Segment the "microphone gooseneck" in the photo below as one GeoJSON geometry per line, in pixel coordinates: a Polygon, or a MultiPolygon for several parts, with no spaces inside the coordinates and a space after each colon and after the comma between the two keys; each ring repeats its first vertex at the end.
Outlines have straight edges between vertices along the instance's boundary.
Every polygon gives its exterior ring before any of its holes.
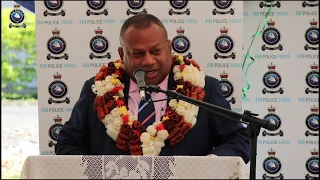
{"type": "Polygon", "coordinates": [[[145,100],[146,82],[145,83],[146,75],[146,70],[143,69],[143,68],[139,68],[135,70],[133,74],[136,80],[137,85],[139,90],[139,95],[140,93],[141,100],[145,100]]]}

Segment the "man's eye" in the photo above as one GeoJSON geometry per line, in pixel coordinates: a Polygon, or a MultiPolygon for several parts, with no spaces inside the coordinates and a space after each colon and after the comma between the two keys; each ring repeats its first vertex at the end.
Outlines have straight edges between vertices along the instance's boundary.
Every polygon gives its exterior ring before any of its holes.
{"type": "Polygon", "coordinates": [[[155,50],[154,49],[154,53],[160,53],[162,51],[159,49],[155,50]]]}
{"type": "Polygon", "coordinates": [[[138,56],[142,54],[141,52],[135,52],[131,54],[133,54],[133,56],[138,56]]]}

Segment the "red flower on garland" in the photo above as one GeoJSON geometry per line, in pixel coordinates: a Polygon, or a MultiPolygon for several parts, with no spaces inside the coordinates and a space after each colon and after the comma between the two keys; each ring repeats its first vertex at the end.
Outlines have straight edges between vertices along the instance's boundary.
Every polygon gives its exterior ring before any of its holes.
{"type": "Polygon", "coordinates": [[[117,86],[113,88],[112,92],[116,94],[117,93],[121,90],[123,90],[123,87],[121,86],[117,86]]]}
{"type": "Polygon", "coordinates": [[[163,124],[159,124],[156,126],[156,130],[158,131],[162,130],[166,130],[165,129],[163,124]]]}
{"type": "Polygon", "coordinates": [[[120,70],[117,69],[115,72],[115,74],[120,76],[121,74],[120,70]]]}
{"type": "Polygon", "coordinates": [[[117,100],[117,106],[120,107],[125,105],[124,101],[122,100],[117,100]]]}
{"type": "Polygon", "coordinates": [[[180,70],[183,71],[185,69],[186,65],[187,64],[183,64],[181,65],[180,66],[180,70]]]}
{"type": "Polygon", "coordinates": [[[122,119],[124,123],[128,123],[129,121],[129,116],[130,115],[126,114],[122,116],[122,119]]]}

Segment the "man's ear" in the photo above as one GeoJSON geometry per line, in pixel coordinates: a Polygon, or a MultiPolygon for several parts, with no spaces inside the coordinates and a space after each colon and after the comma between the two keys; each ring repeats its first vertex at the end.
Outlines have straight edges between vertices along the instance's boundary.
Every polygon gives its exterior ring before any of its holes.
{"type": "Polygon", "coordinates": [[[123,59],[124,51],[123,53],[123,48],[122,47],[118,47],[118,53],[121,59],[123,59]]]}
{"type": "Polygon", "coordinates": [[[172,49],[172,45],[171,40],[168,39],[167,44],[168,42],[168,47],[171,53],[172,49]]]}

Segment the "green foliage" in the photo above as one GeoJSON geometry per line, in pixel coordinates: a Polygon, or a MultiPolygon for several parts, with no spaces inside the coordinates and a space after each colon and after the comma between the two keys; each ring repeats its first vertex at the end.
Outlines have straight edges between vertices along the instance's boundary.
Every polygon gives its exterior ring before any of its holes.
{"type": "Polygon", "coordinates": [[[37,93],[31,94],[23,94],[13,93],[9,93],[1,92],[1,99],[4,100],[33,100],[38,98],[37,95],[37,93]]]}
{"type": "Polygon", "coordinates": [[[20,174],[16,174],[16,175],[7,176],[3,176],[2,179],[20,179],[20,174]]]}
{"type": "MultiPolygon", "coordinates": [[[[12,8],[4,8],[1,12],[2,38],[2,42],[1,46],[2,50],[1,56],[2,62],[1,61],[2,67],[1,66],[2,74],[2,83],[1,88],[8,88],[10,92],[17,92],[22,91],[26,87],[26,83],[31,82],[36,78],[36,28],[35,15],[28,12],[24,12],[25,16],[25,20],[23,21],[26,25],[26,28],[9,28],[10,20],[10,13],[12,10],[12,8]],[[21,59],[21,54],[26,54],[26,60],[21,59]]],[[[3,92],[2,95],[3,98],[3,92]]]]}

